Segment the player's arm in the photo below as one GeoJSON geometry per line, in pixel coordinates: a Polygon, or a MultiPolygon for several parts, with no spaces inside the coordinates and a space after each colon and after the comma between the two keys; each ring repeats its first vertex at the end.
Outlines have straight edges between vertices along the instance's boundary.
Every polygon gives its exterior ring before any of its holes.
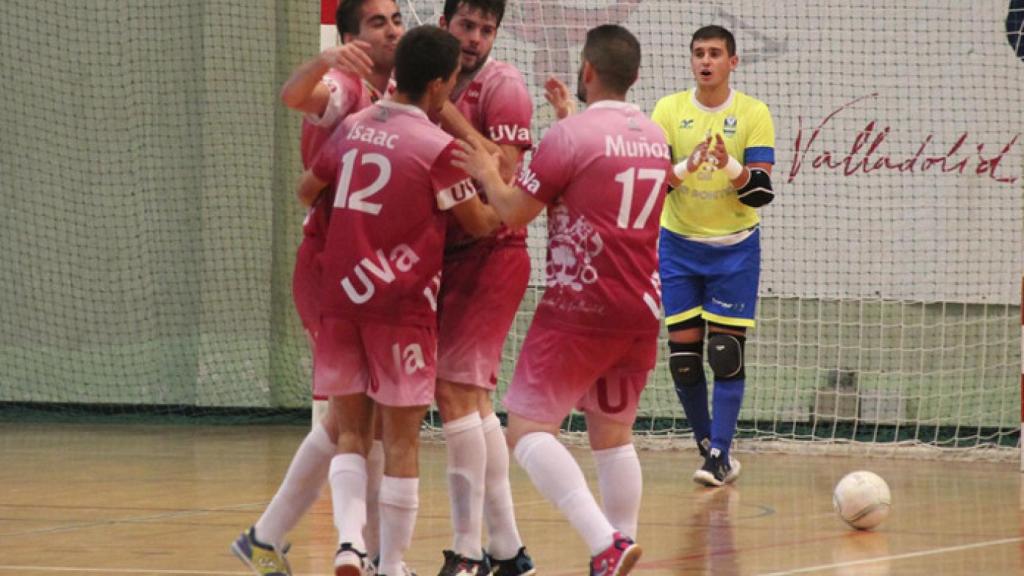
{"type": "Polygon", "coordinates": [[[495,209],[481,201],[479,196],[475,195],[471,198],[455,205],[451,209],[463,230],[473,236],[480,238],[489,236],[501,226],[502,222],[495,209]]]}
{"type": "Polygon", "coordinates": [[[502,221],[509,227],[514,228],[524,226],[534,219],[544,208],[545,204],[524,193],[515,186],[509,185],[499,172],[499,159],[497,155],[489,153],[485,147],[474,141],[460,140],[458,149],[453,151],[453,165],[463,170],[483,185],[488,195],[488,201],[502,221]]]}
{"type": "Polygon", "coordinates": [[[440,113],[440,120],[441,126],[445,131],[459,139],[478,142],[492,154],[496,153],[500,155],[500,164],[499,169],[502,176],[508,181],[512,179],[523,152],[521,148],[517,146],[504,144],[496,144],[475,129],[469,121],[451,102],[446,102],[440,113]]]}
{"type": "Polygon", "coordinates": [[[710,158],[720,169],[724,170],[731,183],[736,190],[738,198],[742,203],[755,208],[766,205],[773,200],[774,194],[770,177],[772,164],[765,162],[752,162],[745,165],[727,153],[722,135],[716,134],[714,144],[708,152],[710,158]]]}
{"type": "Polygon", "coordinates": [[[312,170],[305,170],[298,183],[296,194],[299,201],[307,207],[312,206],[323,190],[328,186],[328,182],[322,180],[315,175],[312,170]]]}
{"type": "Polygon", "coordinates": [[[330,68],[335,68],[365,78],[371,74],[373,63],[366,51],[370,48],[368,43],[357,40],[345,44],[326,49],[316,57],[305,62],[297,68],[283,86],[280,95],[282,102],[290,108],[321,117],[327,107],[331,92],[321,80],[330,68]]]}

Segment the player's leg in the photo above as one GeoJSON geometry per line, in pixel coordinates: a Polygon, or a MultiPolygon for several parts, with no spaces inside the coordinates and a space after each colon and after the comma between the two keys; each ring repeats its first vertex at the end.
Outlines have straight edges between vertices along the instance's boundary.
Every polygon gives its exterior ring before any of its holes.
{"type": "Polygon", "coordinates": [[[379,410],[375,403],[372,418],[373,439],[367,457],[367,491],[366,495],[367,515],[366,524],[364,530],[364,539],[366,546],[366,551],[369,558],[376,559],[380,552],[379,539],[380,535],[379,496],[380,487],[384,473],[384,456],[381,419],[379,410]]]}
{"type": "Polygon", "coordinates": [[[410,546],[418,512],[418,459],[420,426],[434,396],[436,372],[436,332],[431,328],[424,327],[363,324],[361,330],[372,375],[370,394],[378,406],[381,416],[385,466],[379,494],[380,524],[380,558],[376,572],[381,575],[398,576],[408,573],[402,558],[410,546]]]}
{"type": "Polygon", "coordinates": [[[285,535],[292,530],[301,518],[317,500],[327,479],[327,475],[332,458],[335,454],[338,434],[337,424],[332,413],[328,412],[324,420],[310,431],[299,446],[277,491],[264,512],[253,526],[255,537],[261,541],[281,548],[284,544],[285,535]]]}
{"type": "MultiPolygon", "coordinates": [[[[641,557],[642,550],[636,542],[639,512],[642,493],[642,474],[638,457],[632,441],[632,422],[626,423],[609,413],[596,410],[586,410],[586,418],[591,449],[597,467],[598,481],[604,514],[615,530],[612,544],[593,556],[591,568],[605,564],[616,567],[614,573],[627,574],[641,557]]],[[[623,400],[633,393],[628,392],[622,396],[623,400]]],[[[609,397],[617,393],[611,392],[609,397]]]]}
{"type": "Polygon", "coordinates": [[[709,365],[714,373],[713,410],[714,416],[711,433],[711,447],[703,468],[695,475],[694,480],[710,486],[718,486],[736,479],[739,472],[738,462],[729,455],[744,394],[745,384],[745,333],[754,323],[760,264],[759,234],[755,231],[753,235],[733,246],[714,247],[717,273],[708,279],[703,313],[708,323],[707,351],[709,365]]]}
{"type": "Polygon", "coordinates": [[[483,394],[479,408],[487,450],[485,502],[484,518],[488,533],[488,559],[495,576],[530,576],[536,573],[532,558],[528,554],[518,531],[509,477],[509,451],[506,437],[500,421],[494,411],[491,394],[483,394]]]}
{"type": "MultiPolygon", "coordinates": [[[[590,388],[593,382],[614,362],[619,350],[610,349],[604,339],[589,337],[547,329],[534,324],[527,335],[505,403],[509,413],[508,439],[515,458],[527,473],[538,491],[560,510],[587,545],[593,560],[608,561],[601,556],[618,543],[618,535],[591,493],[581,469],[569,451],[557,439],[560,424],[572,407],[590,388]]],[[[608,564],[606,574],[626,574],[617,566],[608,564]]]]}
{"type": "Polygon", "coordinates": [[[372,418],[373,402],[363,393],[330,397],[330,410],[338,424],[338,452],[331,461],[329,479],[331,490],[334,522],[337,530],[339,544],[334,563],[336,576],[361,576],[368,559],[365,541],[363,536],[367,517],[366,495],[368,478],[366,457],[372,441],[372,418]]]}
{"type": "Polygon", "coordinates": [[[694,433],[694,439],[703,457],[706,453],[711,433],[711,415],[709,411],[707,383],[704,368],[703,350],[704,322],[701,316],[703,310],[704,288],[701,266],[700,246],[662,228],[659,246],[659,273],[662,283],[662,293],[668,331],[669,367],[677,396],[694,433]]]}
{"type": "Polygon", "coordinates": [[[446,261],[440,298],[437,402],[448,440],[448,474],[455,538],[452,554],[447,553],[442,574],[455,573],[458,562],[480,560],[481,541],[480,526],[486,518],[489,535],[488,554],[501,576],[517,576],[533,572],[532,562],[523,548],[516,525],[508,477],[508,453],[501,428],[491,406],[490,393],[495,389],[505,337],[513,321],[530,275],[529,256],[524,247],[498,247],[485,245],[470,248],[446,261]]]}
{"type": "Polygon", "coordinates": [[[419,507],[418,494],[419,481],[418,456],[420,427],[429,405],[417,406],[381,406],[385,460],[385,468],[380,490],[380,519],[381,527],[380,542],[381,554],[377,569],[379,574],[404,574],[403,558],[411,543],[419,507]]]}
{"type": "Polygon", "coordinates": [[[646,385],[650,373],[656,365],[657,349],[657,337],[653,335],[635,338],[614,367],[605,372],[576,406],[585,413],[590,444],[596,464],[603,509],[614,527],[622,534],[635,540],[642,494],[642,477],[639,460],[633,444],[632,430],[636,417],[640,397],[646,385]]]}
{"type": "Polygon", "coordinates": [[[314,350],[314,392],[329,396],[329,413],[337,427],[337,451],[331,461],[328,476],[332,497],[333,515],[338,537],[339,549],[335,556],[336,574],[355,576],[361,572],[365,557],[363,531],[366,520],[366,499],[367,481],[366,458],[372,439],[372,402],[366,395],[370,382],[370,374],[358,325],[346,319],[327,317],[322,320],[314,350]]]}
{"type": "MultiPolygon", "coordinates": [[[[642,474],[639,459],[633,444],[632,430],[636,417],[640,397],[646,385],[649,374],[656,364],[657,340],[655,333],[648,336],[620,339],[625,342],[622,353],[614,365],[601,376],[576,406],[586,415],[589,440],[597,468],[598,481],[604,513],[618,533],[613,545],[595,558],[593,562],[605,562],[619,566],[619,571],[628,572],[641,556],[641,549],[636,544],[639,514],[642,495],[642,474]]],[[[616,347],[610,344],[604,347],[610,350],[616,347]]]]}
{"type": "Polygon", "coordinates": [[[468,571],[477,572],[483,564],[482,527],[487,459],[486,442],[478,409],[479,397],[484,391],[475,386],[437,379],[436,400],[443,424],[442,432],[446,442],[447,456],[446,468],[453,534],[452,549],[444,551],[445,562],[440,572],[442,576],[468,571]]]}

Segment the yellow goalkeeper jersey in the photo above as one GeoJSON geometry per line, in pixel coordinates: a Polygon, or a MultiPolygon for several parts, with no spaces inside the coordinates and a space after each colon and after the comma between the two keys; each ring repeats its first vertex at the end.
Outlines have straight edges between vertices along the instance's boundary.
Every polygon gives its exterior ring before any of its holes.
{"type": "MultiPolygon", "coordinates": [[[[700,104],[695,97],[695,90],[691,89],[663,97],[657,103],[651,118],[664,130],[667,141],[672,148],[673,163],[677,163],[688,157],[692,150],[710,135],[721,134],[729,154],[744,164],[759,162],[774,164],[774,126],[768,107],[761,101],[733,89],[724,104],[712,109],[700,104]]],[[[666,199],[660,222],[662,227],[681,235],[691,237],[714,237],[728,235],[754,226],[760,221],[756,210],[739,202],[735,190],[723,170],[711,171],[706,164],[687,177],[666,199]]]]}

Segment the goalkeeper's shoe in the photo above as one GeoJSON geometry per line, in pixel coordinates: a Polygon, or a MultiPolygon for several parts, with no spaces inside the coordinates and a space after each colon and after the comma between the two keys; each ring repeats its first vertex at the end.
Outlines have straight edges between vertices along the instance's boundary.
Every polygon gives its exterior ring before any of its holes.
{"type": "Polygon", "coordinates": [[[256,576],[292,576],[292,572],[286,557],[288,547],[281,549],[258,541],[255,536],[254,527],[250,527],[250,529],[242,533],[231,545],[231,550],[256,576]]]}
{"type": "Polygon", "coordinates": [[[705,460],[704,466],[694,473],[693,480],[698,483],[712,487],[717,487],[727,483],[732,483],[737,479],[741,468],[739,461],[731,456],[724,458],[718,449],[711,449],[705,460]]]}
{"type": "MultiPolygon", "coordinates": [[[[723,478],[723,483],[732,483],[738,478],[741,468],[740,462],[732,456],[732,451],[730,450],[728,460],[729,470],[723,478]]],[[[702,438],[698,444],[698,449],[701,457],[705,460],[705,465],[711,451],[709,438],[702,438]]],[[[705,476],[701,472],[705,469],[702,467],[695,472],[693,478],[695,482],[701,483],[707,485],[716,485],[707,483],[697,478],[700,476],[705,476]]]]}

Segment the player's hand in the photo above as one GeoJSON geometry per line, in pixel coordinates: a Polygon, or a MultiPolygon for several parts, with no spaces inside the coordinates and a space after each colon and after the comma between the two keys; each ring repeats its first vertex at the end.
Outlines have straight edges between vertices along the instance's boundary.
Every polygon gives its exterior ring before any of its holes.
{"type": "Polygon", "coordinates": [[[452,151],[452,165],[463,170],[475,180],[485,183],[491,178],[497,178],[500,182],[500,174],[499,170],[500,162],[500,152],[491,152],[481,138],[473,138],[467,141],[462,139],[457,140],[458,147],[452,151]]]}
{"type": "Polygon", "coordinates": [[[708,161],[708,151],[710,143],[710,137],[694,148],[686,162],[686,173],[693,173],[697,171],[704,162],[708,161]]]}
{"type": "Polygon", "coordinates": [[[555,110],[556,117],[560,120],[576,112],[576,103],[573,99],[567,86],[560,80],[554,76],[550,76],[545,83],[545,97],[555,110]]]}
{"type": "Polygon", "coordinates": [[[322,51],[320,57],[322,62],[331,68],[337,69],[366,79],[372,74],[373,63],[367,52],[371,47],[367,42],[360,40],[355,40],[342,45],[329,48],[322,51]]]}
{"type": "Polygon", "coordinates": [[[489,154],[496,155],[501,155],[501,149],[499,145],[476,132],[473,132],[467,139],[477,145],[484,147],[489,154]]]}
{"type": "Polygon", "coordinates": [[[729,155],[726,149],[724,141],[721,134],[715,134],[714,141],[708,151],[708,155],[709,159],[715,166],[718,169],[724,168],[727,164],[729,159],[729,155]]]}

